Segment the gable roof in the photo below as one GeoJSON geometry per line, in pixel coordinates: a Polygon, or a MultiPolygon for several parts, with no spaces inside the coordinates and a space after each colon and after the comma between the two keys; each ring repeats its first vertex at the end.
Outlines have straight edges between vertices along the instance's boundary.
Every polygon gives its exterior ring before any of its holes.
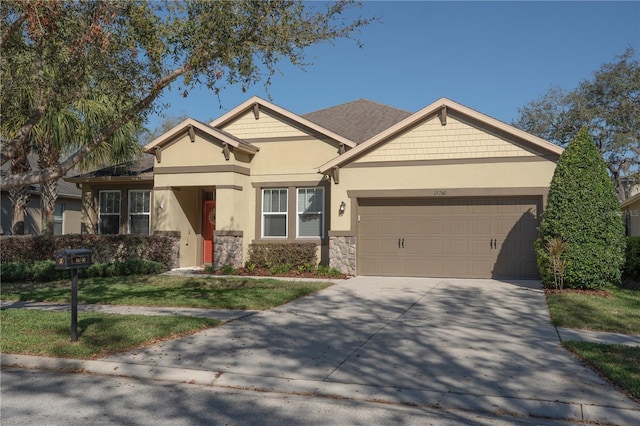
{"type": "Polygon", "coordinates": [[[446,98],[441,98],[436,101],[376,135],[354,148],[318,167],[318,172],[323,174],[335,167],[340,167],[387,140],[391,137],[407,129],[428,117],[440,111],[455,111],[457,114],[479,122],[493,129],[522,140],[544,152],[559,156],[564,150],[558,146],[526,132],[446,98]]]}
{"type": "Polygon", "coordinates": [[[194,119],[188,118],[170,130],[143,147],[144,151],[148,153],[153,152],[157,149],[163,147],[168,144],[177,136],[194,128],[199,130],[222,142],[247,153],[254,154],[259,151],[259,148],[222,130],[194,119]]]}
{"type": "Polygon", "coordinates": [[[308,129],[325,136],[349,147],[353,147],[357,144],[350,139],[331,130],[308,119],[293,113],[272,103],[255,96],[249,99],[210,123],[209,126],[219,128],[250,110],[257,108],[259,115],[259,110],[264,109],[282,116],[308,129]]]}
{"type": "Polygon", "coordinates": [[[313,112],[303,115],[303,117],[309,120],[348,138],[349,139],[359,144],[412,115],[410,112],[385,105],[365,99],[360,99],[313,112]]]}

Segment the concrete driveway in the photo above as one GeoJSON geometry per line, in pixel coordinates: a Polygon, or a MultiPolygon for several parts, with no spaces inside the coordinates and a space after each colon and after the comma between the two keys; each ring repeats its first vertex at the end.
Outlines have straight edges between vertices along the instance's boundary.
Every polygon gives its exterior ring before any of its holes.
{"type": "Polygon", "coordinates": [[[357,277],[297,301],[187,337],[162,343],[146,349],[110,357],[106,361],[219,372],[214,385],[306,394],[318,394],[437,407],[625,424],[640,424],[640,406],[607,384],[562,347],[555,329],[551,324],[540,284],[533,281],[511,282],[479,280],[357,277]]]}

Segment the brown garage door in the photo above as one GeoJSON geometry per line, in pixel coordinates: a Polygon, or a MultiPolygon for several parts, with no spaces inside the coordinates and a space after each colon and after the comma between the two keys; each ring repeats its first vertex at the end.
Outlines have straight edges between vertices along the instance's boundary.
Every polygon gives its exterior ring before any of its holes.
{"type": "Polygon", "coordinates": [[[538,278],[533,242],[537,236],[538,216],[540,198],[490,198],[440,199],[358,199],[358,236],[357,241],[358,273],[362,275],[403,276],[509,278],[538,278]]]}

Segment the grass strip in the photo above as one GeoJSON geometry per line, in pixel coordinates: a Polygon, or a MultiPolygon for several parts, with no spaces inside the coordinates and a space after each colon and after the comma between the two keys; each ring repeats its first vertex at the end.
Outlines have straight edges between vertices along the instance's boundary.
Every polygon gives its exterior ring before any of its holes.
{"type": "Polygon", "coordinates": [[[564,345],[595,370],[629,395],[640,403],[640,348],[630,346],[601,344],[588,342],[566,341],[564,345]]]}
{"type": "Polygon", "coordinates": [[[608,286],[605,290],[609,291],[612,296],[606,297],[576,292],[566,292],[546,295],[553,323],[558,327],[594,330],[627,334],[640,334],[640,291],[625,289],[614,286],[608,286]]]}
{"type": "MultiPolygon", "coordinates": [[[[187,307],[217,309],[266,310],[304,296],[332,285],[327,282],[305,282],[281,281],[274,279],[251,279],[154,275],[156,276],[132,276],[101,278],[89,278],[80,280],[78,291],[78,303],[176,307],[187,307]]],[[[1,298],[5,300],[15,300],[45,302],[70,302],[71,293],[69,281],[58,281],[51,283],[3,283],[1,298]]]]}
{"type": "Polygon", "coordinates": [[[5,353],[24,354],[40,356],[81,359],[91,359],[106,356],[110,354],[148,345],[159,341],[190,334],[216,325],[221,322],[215,319],[174,316],[157,316],[123,315],[95,313],[78,313],[78,342],[70,342],[70,313],[17,309],[0,310],[1,333],[0,338],[0,352],[5,353]]]}

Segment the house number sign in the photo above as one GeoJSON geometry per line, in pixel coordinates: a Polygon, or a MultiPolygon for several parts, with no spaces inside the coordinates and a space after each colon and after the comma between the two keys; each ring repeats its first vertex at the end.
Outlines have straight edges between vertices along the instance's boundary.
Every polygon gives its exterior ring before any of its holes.
{"type": "Polygon", "coordinates": [[[434,196],[445,196],[447,195],[447,191],[445,190],[435,190],[434,192],[434,196]]]}

